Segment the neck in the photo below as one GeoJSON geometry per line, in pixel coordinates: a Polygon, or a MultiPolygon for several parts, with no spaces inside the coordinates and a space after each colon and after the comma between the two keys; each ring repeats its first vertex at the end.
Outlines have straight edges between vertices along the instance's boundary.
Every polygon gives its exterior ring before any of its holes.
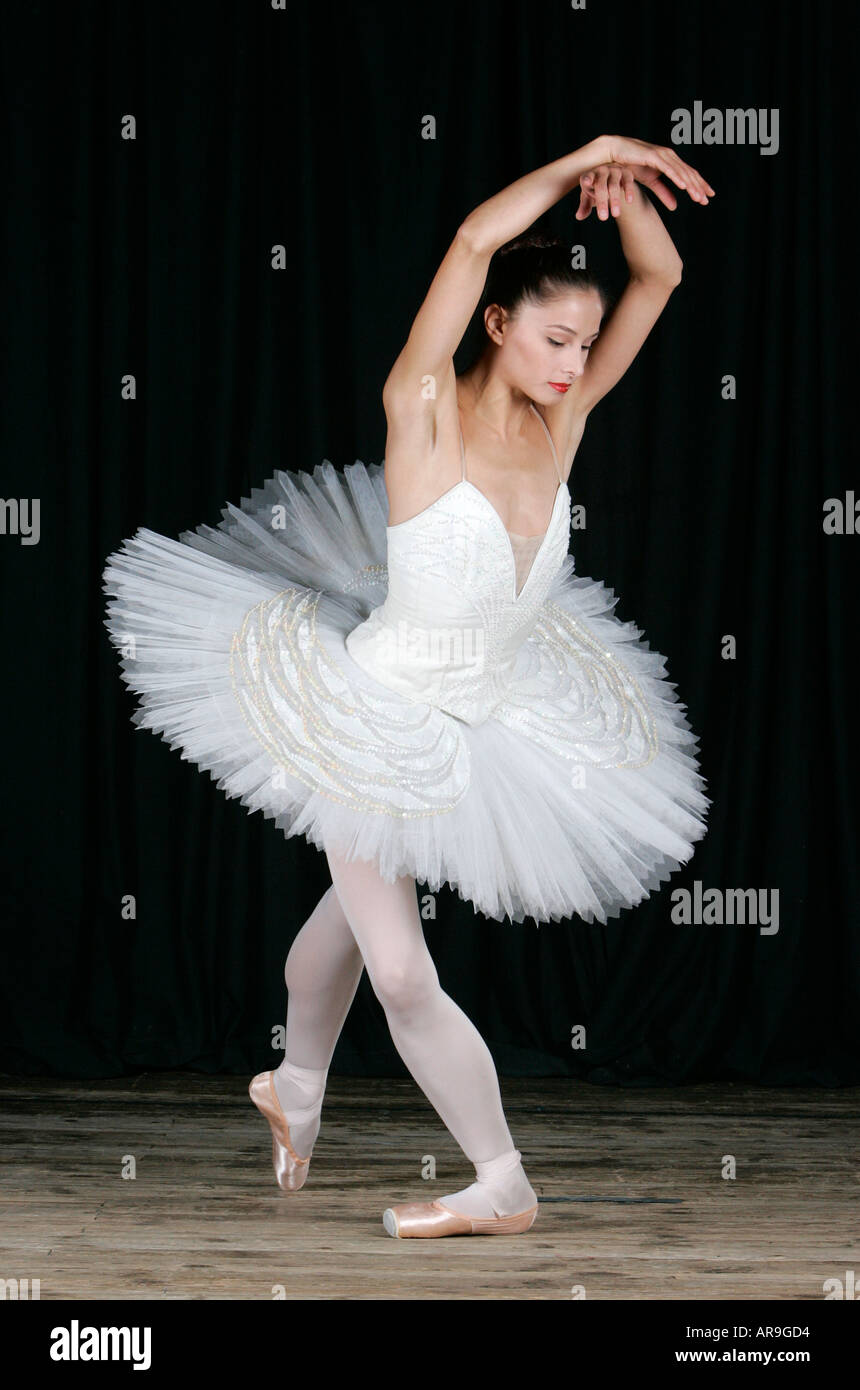
{"type": "Polygon", "coordinates": [[[507,443],[512,439],[522,437],[527,416],[531,408],[530,398],[495,374],[491,365],[482,360],[458,379],[472,414],[491,433],[503,443],[507,443]]]}

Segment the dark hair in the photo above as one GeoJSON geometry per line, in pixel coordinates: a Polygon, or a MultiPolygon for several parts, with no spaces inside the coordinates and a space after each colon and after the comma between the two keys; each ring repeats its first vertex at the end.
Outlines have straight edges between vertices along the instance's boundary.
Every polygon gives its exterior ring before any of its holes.
{"type": "Polygon", "coordinates": [[[611,303],[611,296],[590,271],[573,268],[570,263],[572,249],[559,237],[533,233],[518,237],[499,248],[491,257],[484,289],[479,306],[481,317],[489,304],[497,304],[513,317],[524,300],[541,303],[554,294],[568,290],[598,292],[604,315],[611,303]]]}

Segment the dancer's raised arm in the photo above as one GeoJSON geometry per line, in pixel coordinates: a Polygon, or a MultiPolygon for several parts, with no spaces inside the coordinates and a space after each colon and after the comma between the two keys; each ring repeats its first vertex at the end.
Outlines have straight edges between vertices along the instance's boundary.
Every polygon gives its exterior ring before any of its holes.
{"type": "Polygon", "coordinates": [[[692,198],[705,199],[706,182],[671,149],[613,136],[601,136],[569,154],[523,176],[473,210],[462,223],[437,272],[414,321],[406,343],[389,374],[382,393],[387,413],[425,409],[427,400],[436,398],[444,388],[453,386],[453,356],[462,339],[483,290],[490,259],[496,250],[529,228],[541,215],[579,185],[581,177],[602,164],[629,157],[667,176],[680,187],[688,187],[692,198]]]}
{"type": "Polygon", "coordinates": [[[483,291],[489,262],[495,250],[530,226],[545,211],[578,185],[580,177],[602,162],[605,153],[602,136],[575,151],[520,178],[470,213],[461,225],[436,274],[415,319],[405,345],[388,376],[382,394],[387,413],[421,406],[428,400],[427,378],[432,377],[436,388],[433,397],[446,385],[453,385],[453,356],[461,341],[483,291]]]}

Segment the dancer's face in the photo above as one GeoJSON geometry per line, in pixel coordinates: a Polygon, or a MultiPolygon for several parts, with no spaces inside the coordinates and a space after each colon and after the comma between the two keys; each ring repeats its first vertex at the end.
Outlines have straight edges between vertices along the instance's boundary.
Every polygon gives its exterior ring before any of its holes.
{"type": "Polygon", "coordinates": [[[572,385],[585,369],[590,345],[595,341],[603,315],[600,297],[596,290],[566,292],[538,304],[527,300],[522,302],[514,318],[509,318],[504,310],[495,305],[488,306],[484,317],[488,334],[496,346],[493,364],[494,373],[534,401],[550,405],[565,395],[551,383],[572,385]]]}

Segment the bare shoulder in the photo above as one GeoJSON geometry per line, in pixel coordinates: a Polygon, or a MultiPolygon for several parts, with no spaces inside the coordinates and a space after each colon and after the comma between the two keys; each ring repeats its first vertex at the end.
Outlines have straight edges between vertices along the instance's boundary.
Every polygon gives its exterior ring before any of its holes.
{"type": "Polygon", "coordinates": [[[456,484],[460,477],[457,392],[453,359],[441,377],[407,383],[395,391],[387,390],[383,401],[387,425],[385,452],[385,479],[389,502],[389,524],[394,525],[417,514],[456,484]]]}
{"type": "Polygon", "coordinates": [[[568,481],[576,453],[582,439],[589,411],[578,391],[582,378],[579,378],[566,395],[556,403],[549,405],[542,404],[538,407],[550,432],[558,458],[563,478],[568,481]]]}

